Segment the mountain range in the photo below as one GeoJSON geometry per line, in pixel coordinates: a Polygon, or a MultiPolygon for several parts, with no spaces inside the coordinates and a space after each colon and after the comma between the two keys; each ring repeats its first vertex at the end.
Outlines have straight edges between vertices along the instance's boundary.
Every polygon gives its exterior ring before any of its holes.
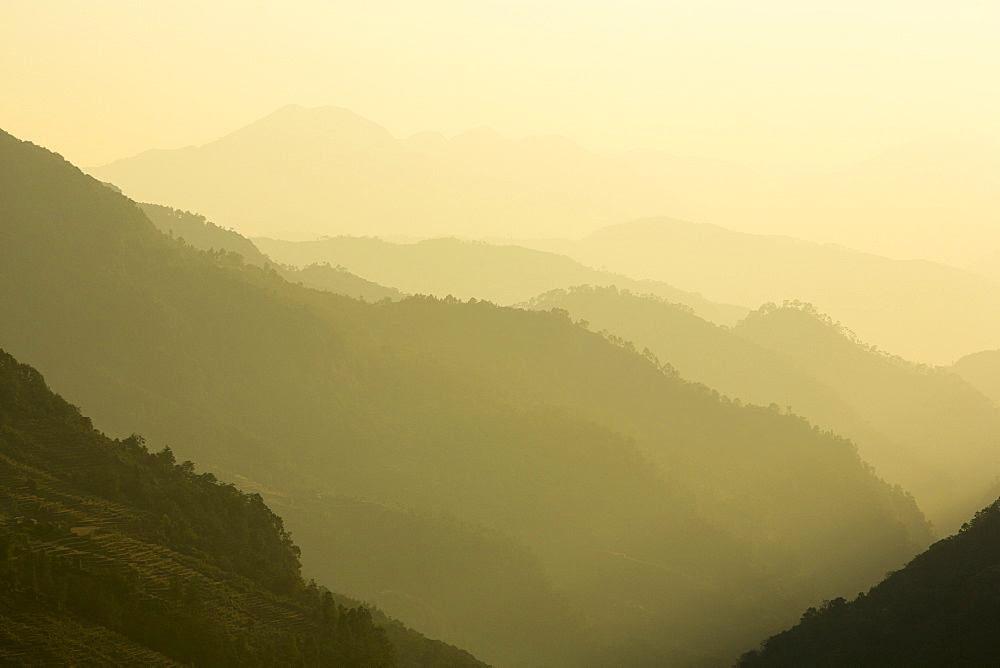
{"type": "Polygon", "coordinates": [[[289,106],[206,145],[172,150],[153,150],[91,170],[93,174],[120,187],[133,198],[199,212],[246,235],[307,239],[327,235],[386,235],[518,238],[580,237],[606,226],[641,217],[666,216],[716,224],[747,233],[774,234],[834,243],[897,259],[925,258],[965,267],[988,251],[998,252],[995,229],[1000,183],[1000,148],[988,141],[927,140],[903,145],[846,169],[791,178],[767,176],[731,163],[645,150],[610,156],[597,155],[564,136],[529,137],[515,142],[486,127],[449,138],[430,131],[399,139],[377,124],[342,108],[289,106]]]}
{"type": "Polygon", "coordinates": [[[136,199],[196,211],[225,226],[234,227],[246,235],[292,234],[299,239],[336,234],[523,235],[543,229],[547,235],[569,235],[653,210],[688,212],[658,185],[637,177],[631,168],[613,159],[599,156],[562,137],[536,137],[514,142],[485,127],[447,139],[435,133],[421,133],[405,139],[397,139],[382,127],[343,108],[287,106],[206,146],[171,150],[154,150],[91,171],[99,178],[110,181],[136,199]]]}
{"type": "Polygon", "coordinates": [[[591,332],[559,311],[534,312],[470,300],[419,297],[370,303],[291,283],[268,264],[259,267],[232,251],[200,251],[157,228],[140,206],[47,151],[0,133],[0,285],[0,345],[41,370],[53,385],[114,436],[137,432],[266,499],[288,517],[291,531],[314,551],[309,573],[325,584],[397,582],[408,588],[366,595],[435,622],[446,642],[457,642],[483,660],[509,665],[721,664],[792,621],[806,605],[866,586],[931,543],[932,532],[912,498],[875,475],[851,442],[780,409],[745,406],[682,379],[668,366],[622,342],[591,332]],[[453,545],[476,546],[475,569],[455,570],[453,545]],[[434,586],[455,576],[465,587],[434,586]]]}
{"type": "Polygon", "coordinates": [[[526,245],[568,256],[582,263],[615,272],[627,272],[632,278],[663,281],[685,291],[696,289],[709,300],[756,306],[768,302],[803,301],[851,328],[862,340],[917,362],[946,366],[966,354],[1000,346],[1000,283],[971,272],[926,260],[895,260],[828,244],[819,244],[788,237],[740,233],[716,226],[670,219],[649,218],[611,226],[578,240],[521,241],[526,245]]]}
{"type": "Polygon", "coordinates": [[[997,252],[996,213],[1000,204],[1000,145],[990,140],[927,138],[902,144],[849,167],[793,177],[768,176],[723,161],[685,158],[655,151],[633,151],[617,157],[643,177],[672,187],[698,215],[692,219],[748,233],[781,235],[847,246],[895,259],[928,259],[964,267],[988,250],[997,252]]]}
{"type": "MultiPolygon", "coordinates": [[[[874,351],[807,304],[762,307],[731,328],[709,323],[684,306],[670,303],[651,295],[640,295],[617,289],[583,286],[543,294],[526,305],[531,309],[563,309],[574,319],[583,319],[591,329],[621,337],[669,362],[683,378],[707,385],[731,397],[764,406],[773,405],[806,417],[813,423],[854,439],[864,460],[875,466],[878,474],[914,494],[919,505],[942,533],[951,533],[999,490],[996,482],[1000,479],[1000,413],[970,376],[967,383],[960,376],[968,365],[956,364],[953,372],[921,366],[874,351]]],[[[995,369],[983,366],[982,378],[996,377],[995,369]]]]}
{"type": "Polygon", "coordinates": [[[577,285],[615,286],[639,292],[654,294],[670,301],[685,304],[705,319],[721,324],[733,324],[748,312],[748,308],[709,301],[697,293],[679,290],[661,281],[637,281],[623,274],[596,270],[559,254],[535,250],[515,245],[499,245],[448,238],[422,240],[416,243],[393,243],[375,238],[335,237],[312,241],[294,242],[262,238],[255,238],[252,242],[272,259],[292,266],[303,267],[324,263],[341,266],[376,283],[395,288],[407,293],[443,296],[450,295],[464,300],[473,298],[490,300],[502,305],[509,305],[525,301],[545,291],[577,285]]]}

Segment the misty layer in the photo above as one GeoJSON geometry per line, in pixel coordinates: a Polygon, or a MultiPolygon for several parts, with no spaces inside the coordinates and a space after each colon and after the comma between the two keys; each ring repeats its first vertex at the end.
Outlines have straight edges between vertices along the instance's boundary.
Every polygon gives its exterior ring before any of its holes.
{"type": "Polygon", "coordinates": [[[3,346],[45,372],[52,383],[113,434],[140,431],[149,439],[289,506],[289,528],[314,550],[312,574],[334,588],[352,577],[398,582],[407,588],[376,601],[388,610],[422,611],[446,641],[457,642],[484,660],[503,663],[597,664],[732,660],[760,638],[793,622],[810,602],[861,589],[929,544],[931,532],[911,497],[877,477],[848,441],[779,410],[741,405],[677,377],[668,365],[573,323],[563,312],[529,312],[483,302],[416,298],[372,304],[289,283],[273,267],[250,264],[234,252],[201,252],[157,229],[137,205],[48,152],[5,135],[0,136],[2,226],[0,256],[8,289],[0,293],[3,346]],[[447,555],[464,549],[483,571],[462,573],[481,600],[433,585],[455,571],[447,555]],[[365,545],[396,555],[397,559],[374,560],[365,545]],[[512,583],[503,596],[488,597],[497,580],[512,583]],[[387,532],[365,516],[396,524],[401,530],[387,532]],[[411,554],[428,568],[399,566],[411,554]]]}

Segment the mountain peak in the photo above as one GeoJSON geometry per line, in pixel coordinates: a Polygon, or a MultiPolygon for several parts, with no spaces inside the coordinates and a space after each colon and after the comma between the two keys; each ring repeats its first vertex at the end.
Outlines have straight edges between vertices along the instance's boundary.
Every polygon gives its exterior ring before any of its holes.
{"type": "Polygon", "coordinates": [[[293,104],[282,107],[268,115],[216,141],[213,145],[222,145],[247,141],[252,142],[274,140],[308,139],[313,142],[323,140],[337,143],[352,142],[379,142],[392,141],[393,137],[385,128],[346,108],[333,106],[323,106],[310,108],[293,104]]]}

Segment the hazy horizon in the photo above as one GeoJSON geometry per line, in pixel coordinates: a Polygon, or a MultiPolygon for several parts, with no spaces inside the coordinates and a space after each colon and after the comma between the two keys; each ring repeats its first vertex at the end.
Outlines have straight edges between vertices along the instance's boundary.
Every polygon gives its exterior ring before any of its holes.
{"type": "Polygon", "coordinates": [[[0,31],[0,70],[8,84],[3,126],[59,151],[78,164],[94,167],[150,149],[200,145],[288,104],[343,106],[380,123],[398,137],[429,129],[450,137],[475,127],[488,126],[511,138],[553,134],[567,135],[593,151],[609,155],[642,148],[729,161],[767,173],[795,175],[841,169],[913,140],[944,137],[1000,139],[1000,96],[990,84],[998,58],[993,38],[1000,28],[1000,8],[976,2],[949,3],[847,2],[803,5],[787,0],[762,6],[725,0],[689,5],[637,2],[608,6],[598,2],[437,1],[416,6],[397,1],[334,6],[302,0],[277,6],[182,1],[165,8],[111,0],[82,4],[50,0],[10,7],[0,31]]]}
{"type": "Polygon", "coordinates": [[[980,263],[984,255],[1000,251],[995,211],[1000,207],[1000,142],[957,140],[911,141],[843,169],[795,177],[772,177],[731,162],[645,150],[612,155],[594,154],[572,138],[561,135],[531,136],[516,141],[488,127],[475,128],[450,137],[428,130],[400,138],[376,122],[342,106],[286,106],[200,146],[150,150],[87,171],[114,184],[136,199],[188,208],[247,235],[302,241],[336,234],[421,238],[455,237],[474,239],[578,239],[611,225],[649,217],[669,217],[754,234],[777,235],[842,246],[895,259],[928,259],[965,268],[980,263]]]}

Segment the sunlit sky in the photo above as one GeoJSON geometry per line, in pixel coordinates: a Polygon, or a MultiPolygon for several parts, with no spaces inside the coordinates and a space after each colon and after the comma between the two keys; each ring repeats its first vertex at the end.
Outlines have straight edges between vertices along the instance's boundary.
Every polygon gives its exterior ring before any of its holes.
{"type": "Polygon", "coordinates": [[[288,104],[343,106],[381,124],[400,137],[426,128],[451,135],[485,124],[512,138],[551,133],[568,135],[593,150],[609,153],[642,147],[726,159],[764,169],[788,172],[836,168],[874,155],[891,146],[922,137],[1000,137],[1000,2],[886,0],[706,0],[674,2],[567,0],[503,1],[463,0],[263,1],[4,0],[0,9],[0,128],[53,149],[84,166],[95,166],[148,149],[203,144],[288,104]]]}

